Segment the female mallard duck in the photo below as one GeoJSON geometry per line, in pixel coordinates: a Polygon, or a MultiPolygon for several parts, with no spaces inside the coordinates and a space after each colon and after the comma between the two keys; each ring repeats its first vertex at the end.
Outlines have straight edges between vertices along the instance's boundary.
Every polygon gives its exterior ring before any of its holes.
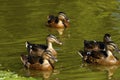
{"type": "Polygon", "coordinates": [[[97,41],[93,40],[95,41],[90,41],[84,40],[84,50],[87,51],[93,51],[91,50],[96,51],[105,50],[105,46],[106,44],[108,48],[112,50],[110,51],[115,51],[120,52],[117,46],[111,39],[111,38],[110,34],[105,34],[103,38],[103,42],[97,41]]]}
{"type": "Polygon", "coordinates": [[[21,55],[21,57],[20,57],[23,64],[24,64],[25,68],[29,69],[33,69],[37,70],[46,71],[53,70],[54,68],[53,64],[52,64],[50,59],[55,60],[53,61],[57,61],[55,57],[54,59],[54,56],[51,55],[51,52],[44,52],[44,54],[43,52],[41,56],[25,55],[21,55]]]}
{"type": "Polygon", "coordinates": [[[60,28],[65,28],[69,27],[69,20],[66,16],[65,13],[61,12],[60,13],[59,11],[58,16],[50,15],[48,16],[48,20],[47,24],[49,27],[60,28]]]}
{"type": "Polygon", "coordinates": [[[32,44],[28,42],[26,42],[26,46],[28,53],[34,55],[41,56],[41,54],[45,51],[50,51],[53,56],[57,56],[57,53],[55,49],[53,48],[52,43],[56,43],[60,45],[62,45],[62,44],[56,37],[52,35],[48,35],[46,41],[47,45],[39,44],[32,44]]]}

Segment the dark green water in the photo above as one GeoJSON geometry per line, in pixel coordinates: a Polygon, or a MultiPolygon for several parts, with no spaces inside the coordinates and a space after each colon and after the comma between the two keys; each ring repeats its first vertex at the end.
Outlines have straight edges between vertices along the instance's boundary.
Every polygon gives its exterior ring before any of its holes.
{"type": "MultiPolygon", "coordinates": [[[[30,76],[34,77],[38,79],[43,78],[43,76],[47,75],[50,77],[42,80],[107,80],[111,77],[108,77],[112,75],[112,76],[111,80],[119,80],[120,78],[120,69],[116,66],[107,67],[99,66],[88,65],[84,66],[82,64],[82,60],[78,54],[77,53],[78,50],[83,49],[83,40],[97,40],[102,41],[103,35],[106,33],[110,33],[112,36],[113,41],[120,47],[120,8],[119,3],[120,1],[114,0],[60,0],[0,0],[0,69],[3,70],[9,70],[18,74],[22,76],[30,76]],[[55,70],[50,76],[47,72],[43,75],[41,72],[37,71],[32,71],[28,72],[24,69],[22,64],[20,60],[20,54],[27,54],[27,52],[25,48],[25,41],[29,41],[34,43],[38,43],[45,44],[45,39],[48,34],[53,34],[57,36],[63,43],[62,47],[55,44],[54,43],[54,47],[58,52],[58,60],[59,60],[55,65],[55,70]],[[47,21],[47,16],[50,14],[56,14],[61,11],[65,12],[70,19],[70,28],[64,31],[63,35],[59,35],[57,31],[55,30],[51,30],[45,26],[45,22],[47,21]]],[[[114,54],[120,58],[120,54],[114,54]]]]}

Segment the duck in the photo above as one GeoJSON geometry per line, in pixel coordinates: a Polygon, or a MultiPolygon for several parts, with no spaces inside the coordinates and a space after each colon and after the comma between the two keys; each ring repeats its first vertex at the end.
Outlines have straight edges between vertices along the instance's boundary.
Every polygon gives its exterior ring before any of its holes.
{"type": "Polygon", "coordinates": [[[120,63],[119,59],[112,54],[114,53],[110,50],[109,49],[108,47],[106,50],[107,51],[101,51],[103,50],[99,51],[81,51],[81,50],[77,53],[82,57],[83,61],[84,61],[91,64],[95,64],[109,66],[115,65],[119,65],[120,63]]]}
{"type": "Polygon", "coordinates": [[[50,71],[54,69],[54,65],[52,64],[50,59],[51,59],[57,62],[57,60],[52,54],[51,56],[51,52],[44,52],[44,54],[43,52],[41,56],[35,56],[31,55],[27,54],[29,55],[24,55],[22,54],[20,58],[23,64],[26,69],[38,70],[43,71],[50,71]]]}
{"type": "Polygon", "coordinates": [[[69,23],[70,21],[66,16],[64,12],[60,12],[59,11],[58,16],[50,15],[48,17],[47,26],[55,28],[68,28],[69,27],[69,23]]]}
{"type": "Polygon", "coordinates": [[[92,40],[94,41],[90,40],[92,41],[86,40],[84,40],[84,50],[87,51],[96,51],[105,50],[105,48],[106,44],[108,48],[112,50],[110,51],[115,51],[119,53],[120,53],[118,46],[112,41],[111,36],[110,34],[106,33],[103,37],[103,42],[101,41],[92,40]]]}
{"type": "Polygon", "coordinates": [[[61,43],[54,35],[50,34],[49,34],[46,39],[46,44],[34,44],[27,41],[25,42],[27,43],[25,43],[28,54],[36,56],[41,56],[43,52],[44,53],[46,51],[50,51],[52,55],[57,57],[57,51],[54,49],[52,44],[55,43],[61,45],[62,45],[62,41],[61,43]]]}

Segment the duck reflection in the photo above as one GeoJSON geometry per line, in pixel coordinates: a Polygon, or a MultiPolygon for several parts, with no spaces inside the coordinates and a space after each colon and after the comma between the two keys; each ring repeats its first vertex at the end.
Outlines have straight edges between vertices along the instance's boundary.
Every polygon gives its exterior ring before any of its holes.
{"type": "Polygon", "coordinates": [[[107,75],[108,79],[112,79],[112,77],[117,69],[118,69],[119,66],[113,65],[115,66],[103,66],[99,67],[101,66],[95,68],[99,69],[97,70],[103,71],[107,71],[107,75]]]}
{"type": "MultiPolygon", "coordinates": [[[[41,79],[42,77],[42,80],[51,80],[51,76],[54,75],[56,75],[60,73],[60,71],[59,70],[45,71],[32,70],[28,69],[30,70],[23,68],[25,69],[21,69],[23,75],[24,74],[24,76],[29,77],[33,77],[39,80],[39,77],[41,79]],[[23,73],[23,72],[24,72],[25,73],[23,73]]],[[[56,78],[53,80],[58,80],[58,78],[56,78]]]]}
{"type": "Polygon", "coordinates": [[[25,76],[28,76],[29,78],[29,76],[37,78],[42,78],[42,80],[49,80],[50,76],[52,75],[53,71],[43,71],[31,70],[26,70],[25,68],[26,74],[25,72],[25,76]]]}
{"type": "Polygon", "coordinates": [[[109,66],[96,65],[93,65],[89,64],[91,65],[86,64],[82,64],[82,66],[86,66],[90,68],[91,69],[93,70],[91,71],[97,71],[95,70],[100,71],[107,72],[107,79],[110,80],[111,80],[115,72],[120,66],[117,65],[109,66]]]}
{"type": "Polygon", "coordinates": [[[59,35],[63,35],[65,30],[64,28],[48,28],[48,31],[52,33],[56,33],[56,31],[59,35]]]}

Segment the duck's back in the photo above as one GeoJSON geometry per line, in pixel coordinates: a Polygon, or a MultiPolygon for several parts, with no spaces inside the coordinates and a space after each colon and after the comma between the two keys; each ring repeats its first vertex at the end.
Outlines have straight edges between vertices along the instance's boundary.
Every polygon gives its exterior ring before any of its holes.
{"type": "Polygon", "coordinates": [[[86,62],[89,63],[100,64],[98,63],[102,62],[102,60],[105,60],[108,55],[107,55],[106,51],[92,51],[91,53],[87,55],[87,57],[86,62]]]}
{"type": "Polygon", "coordinates": [[[45,49],[45,50],[49,47],[47,45],[39,44],[37,44],[38,48],[45,49]]]}

